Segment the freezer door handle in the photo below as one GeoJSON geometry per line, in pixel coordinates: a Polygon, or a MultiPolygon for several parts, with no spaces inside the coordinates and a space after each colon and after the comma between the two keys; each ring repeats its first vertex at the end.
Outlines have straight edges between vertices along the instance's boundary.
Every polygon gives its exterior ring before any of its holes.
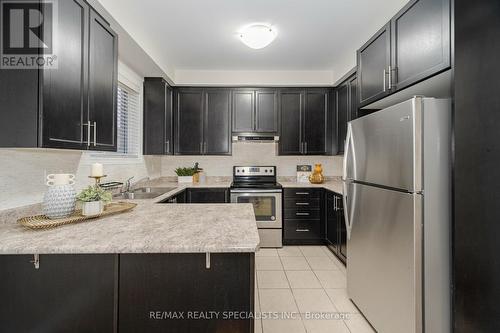
{"type": "Polygon", "coordinates": [[[353,170],[353,176],[356,180],[356,156],[354,144],[354,139],[353,134],[352,125],[349,121],[348,126],[344,150],[345,152],[343,163],[343,176],[342,178],[344,181],[348,179],[348,167],[353,170]],[[352,165],[349,164],[348,161],[351,156],[352,153],[352,165]]]}

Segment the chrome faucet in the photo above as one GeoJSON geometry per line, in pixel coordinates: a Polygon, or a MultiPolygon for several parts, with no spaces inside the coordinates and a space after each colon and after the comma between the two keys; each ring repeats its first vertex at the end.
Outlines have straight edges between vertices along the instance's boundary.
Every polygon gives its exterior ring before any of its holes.
{"type": "Polygon", "coordinates": [[[125,183],[125,191],[122,191],[122,193],[126,193],[130,192],[131,184],[131,180],[134,179],[134,176],[130,177],[125,183]]]}

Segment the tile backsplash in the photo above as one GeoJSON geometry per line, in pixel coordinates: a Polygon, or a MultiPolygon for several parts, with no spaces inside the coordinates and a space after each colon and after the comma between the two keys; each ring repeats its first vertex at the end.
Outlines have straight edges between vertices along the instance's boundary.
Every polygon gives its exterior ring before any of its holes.
{"type": "Polygon", "coordinates": [[[259,143],[235,142],[232,147],[232,156],[162,156],[161,171],[162,176],[175,176],[174,170],[178,167],[192,166],[195,162],[199,162],[200,166],[206,172],[207,176],[232,176],[232,165],[276,165],[278,176],[296,176],[296,166],[299,164],[308,164],[313,165],[316,163],[322,163],[325,176],[341,176],[343,156],[277,156],[277,143],[259,143]]]}
{"type": "MultiPolygon", "coordinates": [[[[104,181],[124,181],[133,175],[137,181],[147,177],[151,178],[175,176],[174,169],[178,167],[191,166],[197,161],[209,176],[217,176],[228,177],[232,176],[232,165],[277,165],[278,177],[294,177],[296,173],[296,165],[322,163],[325,176],[340,176],[342,171],[342,156],[277,156],[277,143],[249,143],[239,142],[233,144],[233,152],[231,156],[144,156],[144,159],[132,164],[124,164],[122,159],[115,162],[103,161],[105,172],[108,176],[104,181]]],[[[93,182],[88,177],[90,170],[90,163],[99,161],[80,151],[49,149],[0,149],[0,210],[40,203],[47,188],[44,180],[46,175],[52,173],[72,173],[76,175],[76,189],[78,190],[93,182]]]]}

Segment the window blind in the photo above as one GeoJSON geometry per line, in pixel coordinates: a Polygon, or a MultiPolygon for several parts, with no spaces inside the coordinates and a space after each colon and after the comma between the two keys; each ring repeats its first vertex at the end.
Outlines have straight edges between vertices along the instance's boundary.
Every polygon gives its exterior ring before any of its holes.
{"type": "Polygon", "coordinates": [[[139,97],[140,98],[139,93],[127,87],[127,86],[119,82],[118,86],[117,97],[117,153],[133,157],[138,157],[140,152],[140,139],[139,141],[140,133],[139,97]]]}

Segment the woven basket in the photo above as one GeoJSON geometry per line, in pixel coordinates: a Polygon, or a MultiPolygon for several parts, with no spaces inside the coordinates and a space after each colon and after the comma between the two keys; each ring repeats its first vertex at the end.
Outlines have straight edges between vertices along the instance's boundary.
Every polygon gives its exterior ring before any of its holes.
{"type": "Polygon", "coordinates": [[[94,220],[100,218],[122,213],[132,210],[138,204],[126,202],[115,202],[107,205],[102,213],[97,215],[89,216],[85,216],[81,215],[81,210],[77,210],[70,216],[65,218],[57,219],[50,219],[44,215],[40,215],[25,217],[18,219],[18,223],[28,228],[36,230],[53,228],[59,226],[69,224],[76,223],[88,220],[94,220]]]}

